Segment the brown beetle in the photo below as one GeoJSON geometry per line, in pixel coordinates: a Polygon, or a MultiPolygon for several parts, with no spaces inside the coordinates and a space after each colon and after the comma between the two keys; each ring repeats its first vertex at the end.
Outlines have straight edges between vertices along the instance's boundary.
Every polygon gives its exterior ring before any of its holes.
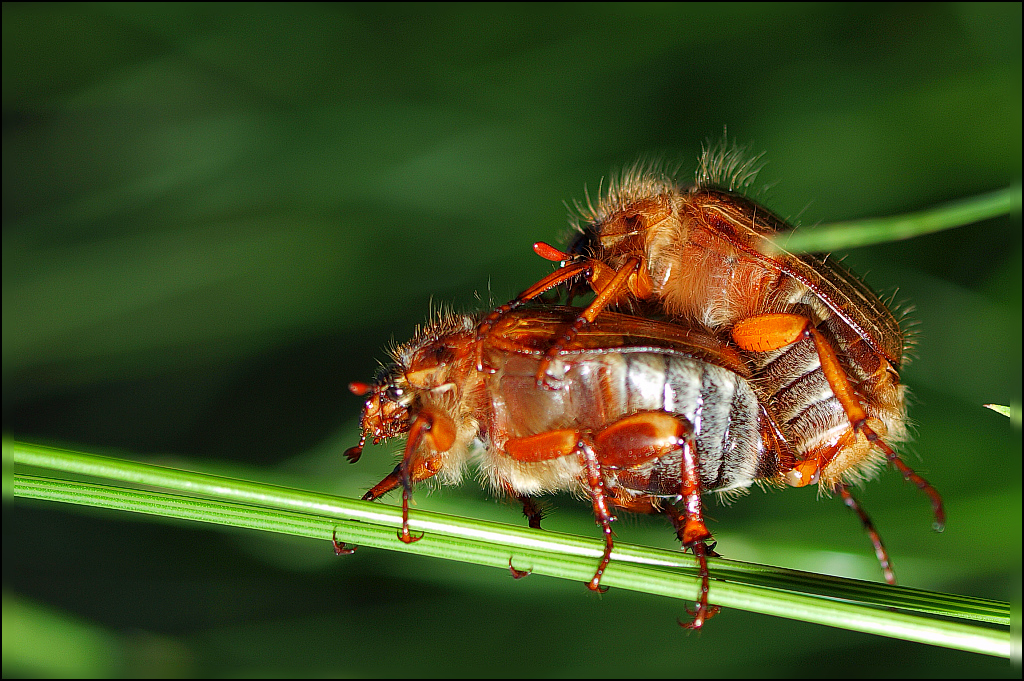
{"type": "MultiPolygon", "coordinates": [[[[712,537],[703,520],[701,493],[741,491],[755,482],[781,486],[796,463],[794,445],[767,405],[759,399],[740,354],[711,335],[674,324],[604,312],[562,344],[552,359],[547,350],[578,318],[579,309],[559,307],[514,310],[500,317],[481,345],[490,373],[476,370],[478,316],[446,315],[393,352],[394,361],[369,385],[353,383],[352,391],[368,395],[362,414],[360,443],[345,453],[352,462],[358,460],[367,437],[377,442],[399,435],[408,435],[403,456],[396,469],[362,497],[371,501],[400,486],[403,492],[402,542],[416,541],[408,526],[408,503],[414,482],[436,477],[446,483],[455,483],[474,465],[495,492],[521,500],[532,527],[539,527],[540,515],[532,500],[536,495],[567,490],[591,500],[595,517],[605,536],[605,550],[588,588],[601,591],[600,581],[612,552],[612,508],[667,515],[684,547],[696,553],[702,581],[698,604],[689,627],[698,628],[716,610],[708,605],[707,543],[712,537]],[[534,378],[543,361],[548,361],[549,386],[540,387],[534,378]]],[[[888,562],[876,533],[843,486],[841,491],[865,521],[885,567],[888,562]]]]}
{"type": "Polygon", "coordinates": [[[785,478],[794,487],[817,483],[825,492],[844,491],[846,484],[871,477],[886,460],[931,498],[936,530],[945,524],[940,493],[904,463],[890,445],[907,440],[905,388],[898,379],[906,341],[894,314],[858,278],[828,257],[786,254],[771,241],[772,236],[790,228],[782,219],[733,190],[748,181],[753,163],[739,149],[724,144],[704,152],[694,187],[681,187],[653,167],[638,165],[615,181],[594,207],[583,209],[585,224],[566,254],[540,242],[533,247],[541,256],[561,262],[560,268],[484,318],[477,331],[477,369],[490,369],[483,352],[484,343],[504,315],[554,287],[585,279],[597,296],[549,348],[536,376],[539,384],[546,384],[549,363],[606,308],[668,319],[687,327],[704,329],[736,348],[748,364],[760,400],[776,409],[782,428],[794,436],[796,462],[785,478]]]}

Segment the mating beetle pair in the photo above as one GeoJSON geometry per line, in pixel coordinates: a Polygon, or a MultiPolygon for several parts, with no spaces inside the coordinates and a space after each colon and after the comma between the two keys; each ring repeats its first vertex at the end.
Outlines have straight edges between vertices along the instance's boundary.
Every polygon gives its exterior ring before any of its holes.
{"type": "Polygon", "coordinates": [[[894,314],[857,277],[826,257],[781,252],[770,237],[789,228],[785,222],[735,191],[751,167],[738,150],[724,146],[705,151],[694,187],[682,188],[653,168],[639,166],[625,173],[594,206],[585,209],[579,235],[564,253],[539,242],[534,250],[561,266],[509,303],[481,316],[443,315],[393,353],[393,364],[370,385],[352,384],[353,392],[368,395],[361,419],[362,439],[346,456],[355,462],[367,437],[376,442],[406,434],[404,456],[393,472],[363,496],[373,500],[400,486],[403,491],[402,541],[416,541],[408,526],[408,501],[414,483],[432,477],[454,484],[474,465],[495,491],[521,500],[532,527],[540,527],[534,496],[567,489],[590,499],[606,545],[589,587],[597,591],[612,550],[612,508],[667,515],[682,544],[698,556],[702,585],[690,627],[699,629],[716,608],[708,605],[710,534],[703,520],[701,494],[745,489],[754,483],[800,486],[812,484],[839,496],[861,516],[889,583],[895,579],[881,539],[847,488],[889,462],[930,497],[938,529],[945,523],[940,494],[901,460],[891,446],[907,439],[905,389],[898,379],[906,339],[894,314]],[[584,309],[538,304],[538,296],[561,285],[576,293],[584,281],[596,296],[584,309]]]}

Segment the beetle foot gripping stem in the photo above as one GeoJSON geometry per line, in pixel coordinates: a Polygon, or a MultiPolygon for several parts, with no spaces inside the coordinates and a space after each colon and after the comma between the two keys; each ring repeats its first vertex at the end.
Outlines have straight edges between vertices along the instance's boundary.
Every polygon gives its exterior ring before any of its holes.
{"type": "Polygon", "coordinates": [[[409,525],[409,501],[411,494],[411,483],[407,472],[403,470],[402,512],[402,525],[397,535],[402,542],[409,544],[416,542],[423,538],[424,534],[420,533],[418,536],[410,534],[409,525]]]}
{"type": "Polygon", "coordinates": [[[601,561],[592,579],[586,584],[590,590],[600,593],[605,593],[609,588],[601,585],[601,579],[611,559],[614,542],[611,524],[615,519],[609,510],[602,468],[590,439],[582,436],[576,444],[575,450],[582,453],[585,465],[587,479],[592,499],[592,504],[596,522],[601,526],[604,537],[605,543],[601,561]]]}
{"type": "Polygon", "coordinates": [[[335,529],[332,533],[332,543],[335,554],[339,556],[354,554],[359,547],[356,545],[350,545],[344,542],[338,542],[335,529]]]}
{"type": "MultiPolygon", "coordinates": [[[[691,547],[696,555],[699,566],[699,573],[701,580],[701,586],[695,611],[687,608],[687,612],[693,619],[689,622],[678,621],[679,625],[685,629],[700,630],[705,622],[720,612],[720,607],[708,604],[709,584],[709,572],[706,559],[709,550],[702,540],[691,547]]],[[[711,551],[712,555],[716,555],[711,551]]]]}
{"type": "Polygon", "coordinates": [[[523,579],[531,574],[532,570],[522,570],[516,569],[513,565],[513,560],[511,556],[508,563],[511,576],[516,580],[523,579]]]}

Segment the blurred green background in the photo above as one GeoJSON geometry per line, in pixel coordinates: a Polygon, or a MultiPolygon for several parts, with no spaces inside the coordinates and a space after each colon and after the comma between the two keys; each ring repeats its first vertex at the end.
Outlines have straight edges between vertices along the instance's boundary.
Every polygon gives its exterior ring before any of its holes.
{"type": "MultiPolygon", "coordinates": [[[[761,201],[802,225],[911,211],[1007,186],[1021,178],[1021,5],[872,5],[263,5],[5,4],[3,8],[3,430],[14,437],[356,496],[389,472],[397,446],[370,448],[356,467],[340,456],[356,439],[359,402],[344,385],[372,377],[390,339],[401,341],[441,302],[473,310],[506,300],[552,268],[529,250],[533,240],[562,241],[568,203],[638,156],[660,156],[691,174],[702,142],[723,134],[765,153],[761,201]]],[[[338,559],[327,544],[20,500],[3,507],[3,674],[8,675],[247,676],[1018,676],[1001,660],[729,610],[696,636],[675,626],[685,604],[615,589],[599,597],[579,585],[536,576],[516,582],[499,571],[369,549],[338,559]]],[[[859,495],[885,538],[903,585],[1019,602],[1021,572],[1021,433],[981,403],[1021,404],[1021,227],[1019,214],[918,239],[852,251],[847,261],[875,287],[916,306],[918,349],[906,370],[917,437],[904,454],[945,496],[950,520],[945,534],[933,533],[927,500],[890,470],[859,495]]],[[[806,489],[752,494],[728,506],[710,503],[711,527],[725,556],[872,580],[880,573],[857,521],[841,504],[806,489]]],[[[418,507],[521,524],[520,510],[470,485],[416,495],[418,507]]],[[[619,540],[671,547],[674,534],[658,518],[627,518],[615,526],[619,540]]],[[[546,527],[598,536],[587,505],[558,496],[546,527]]]]}

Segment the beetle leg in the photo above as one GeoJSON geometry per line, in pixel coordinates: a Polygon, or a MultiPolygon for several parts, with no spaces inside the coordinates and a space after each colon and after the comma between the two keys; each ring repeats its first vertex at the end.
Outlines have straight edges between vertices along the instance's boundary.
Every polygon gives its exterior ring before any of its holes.
{"type": "Polygon", "coordinates": [[[610,560],[613,544],[611,523],[615,520],[609,509],[609,503],[626,508],[634,506],[639,510],[655,511],[654,502],[614,497],[607,492],[603,469],[628,469],[676,451],[681,451],[680,495],[685,505],[685,518],[681,521],[669,514],[677,528],[677,534],[685,547],[693,550],[698,559],[702,586],[692,628],[700,628],[716,609],[708,607],[709,578],[706,560],[709,551],[704,543],[712,537],[703,522],[697,454],[692,445],[692,425],[678,416],[658,411],[638,413],[615,421],[592,438],[584,432],[568,429],[551,431],[528,437],[510,439],[505,446],[505,452],[517,461],[534,462],[549,460],[576,453],[582,456],[587,484],[590,491],[595,517],[605,536],[605,547],[600,564],[588,586],[591,590],[604,591],[599,582],[610,560]]]}
{"type": "MultiPolygon", "coordinates": [[[[360,498],[366,501],[374,501],[395,489],[402,484],[402,466],[400,462],[389,474],[360,498]]],[[[411,468],[410,477],[412,482],[418,482],[434,476],[443,465],[442,458],[434,456],[420,460],[411,468]]]]}
{"type": "MultiPolygon", "coordinates": [[[[547,369],[564,347],[574,339],[582,327],[594,321],[600,312],[613,303],[627,287],[629,281],[640,269],[641,264],[638,258],[632,257],[618,270],[607,284],[599,290],[596,297],[573,322],[557,340],[547,350],[544,357],[540,363],[537,374],[537,387],[554,388],[546,382],[547,369]]],[[[599,263],[591,265],[591,272],[596,267],[599,263]]]]}
{"type": "Polygon", "coordinates": [[[882,449],[889,463],[896,467],[906,480],[911,482],[929,496],[932,504],[934,517],[933,530],[940,532],[944,529],[945,521],[945,514],[941,495],[934,487],[903,462],[897,454],[883,442],[877,441],[874,443],[882,449]]]}
{"type": "Polygon", "coordinates": [[[521,570],[514,568],[511,557],[510,556],[508,565],[511,576],[516,580],[523,579],[531,574],[531,570],[521,570]]]}
{"type": "Polygon", "coordinates": [[[523,507],[523,515],[527,518],[529,527],[536,529],[541,529],[541,522],[544,517],[544,512],[532,497],[516,495],[523,507]]]}
{"type": "MultiPolygon", "coordinates": [[[[885,443],[868,423],[868,416],[862,405],[831,344],[813,325],[809,319],[803,315],[779,313],[759,315],[742,320],[733,327],[732,334],[734,340],[741,349],[754,352],[763,352],[779,349],[805,338],[810,338],[814,343],[822,369],[833,393],[841,404],[854,432],[863,434],[868,441],[882,451],[890,463],[908,480],[929,496],[935,518],[934,529],[941,531],[945,523],[945,515],[941,496],[934,487],[914,471],[885,443]]],[[[794,467],[801,484],[811,483],[830,462],[840,448],[832,447],[813,461],[801,462],[794,467]]]]}
{"type": "MultiPolygon", "coordinates": [[[[681,536],[685,522],[685,515],[666,499],[649,494],[630,496],[623,494],[621,490],[616,490],[616,495],[608,499],[615,506],[634,513],[640,513],[654,515],[660,514],[666,516],[672,525],[677,536],[681,536]]],[[[706,556],[711,557],[722,557],[714,550],[718,543],[712,541],[711,545],[706,547],[706,556]]]]}
{"type": "Polygon", "coordinates": [[[688,623],[679,623],[685,628],[699,630],[707,619],[715,615],[720,609],[716,606],[709,606],[709,572],[707,564],[708,549],[705,544],[712,536],[703,521],[699,464],[697,453],[692,443],[692,429],[682,441],[680,496],[683,504],[685,517],[682,528],[678,534],[683,546],[692,549],[698,562],[701,585],[696,610],[687,612],[694,618],[688,623]]]}
{"type": "MultiPolygon", "coordinates": [[[[687,611],[692,619],[688,622],[679,622],[680,626],[690,629],[700,629],[705,622],[720,611],[719,606],[708,605],[709,579],[709,570],[706,558],[720,556],[714,550],[714,542],[710,547],[705,543],[712,540],[709,531],[704,539],[687,541],[688,536],[699,536],[707,531],[701,518],[695,527],[692,521],[700,518],[699,507],[696,516],[682,512],[672,504],[649,495],[643,495],[632,497],[618,495],[610,500],[614,505],[634,512],[653,513],[661,513],[667,516],[676,532],[677,536],[684,547],[692,550],[698,563],[700,586],[696,609],[687,611]]],[[[691,507],[693,503],[693,481],[684,480],[682,486],[683,496],[691,507]]],[[[683,470],[691,469],[684,460],[683,470]]],[[[699,493],[699,480],[697,489],[699,493]]]]}
{"type": "Polygon", "coordinates": [[[581,436],[580,430],[564,429],[544,432],[533,436],[509,439],[505,444],[504,452],[517,461],[528,463],[534,463],[551,460],[570,455],[576,452],[578,442],[581,436]]]}
{"type": "Polygon", "coordinates": [[[806,453],[803,459],[793,461],[785,475],[786,482],[795,488],[819,483],[822,472],[826,465],[833,460],[837,453],[855,444],[857,440],[857,433],[851,429],[847,429],[833,442],[825,444],[806,453]]]}
{"type": "MultiPolygon", "coordinates": [[[[692,442],[692,428],[689,423],[677,417],[662,413],[652,412],[639,414],[621,420],[601,433],[600,438],[613,429],[622,432],[614,432],[607,437],[618,442],[620,453],[627,452],[630,456],[617,458],[616,463],[637,465],[654,453],[658,456],[664,456],[672,451],[679,451],[681,456],[679,496],[685,509],[682,513],[670,503],[659,509],[648,500],[647,504],[651,509],[667,514],[684,549],[691,549],[696,558],[700,583],[696,609],[687,611],[693,620],[679,625],[688,629],[699,629],[719,611],[719,606],[707,603],[711,579],[708,567],[708,556],[718,556],[713,549],[706,545],[713,538],[703,519],[700,491],[699,463],[692,442]],[[641,456],[644,451],[648,457],[641,456]]],[[[643,510],[641,499],[626,503],[637,510],[643,510]]],[[[624,505],[621,500],[615,500],[616,505],[624,505]]],[[[611,454],[605,453],[606,458],[612,460],[611,454]]]]}
{"type": "Polygon", "coordinates": [[[865,530],[867,532],[882,570],[886,582],[892,585],[896,585],[896,579],[887,550],[885,548],[880,536],[869,517],[859,503],[849,491],[848,485],[841,483],[836,483],[834,489],[841,497],[845,505],[856,513],[860,519],[865,530]]]}
{"type": "Polygon", "coordinates": [[[528,520],[529,526],[534,529],[542,529],[540,524],[544,517],[544,513],[534,498],[520,493],[513,489],[511,485],[506,481],[503,485],[505,492],[510,496],[516,499],[523,506],[523,514],[528,520]]]}
{"type": "Polygon", "coordinates": [[[485,369],[483,357],[484,343],[491,329],[504,315],[545,292],[579,275],[589,276],[593,264],[588,260],[568,264],[551,273],[518,295],[513,300],[494,309],[481,321],[477,327],[475,339],[475,349],[476,369],[481,372],[485,369]]]}
{"type": "Polygon", "coordinates": [[[680,534],[681,541],[686,548],[703,542],[712,536],[703,522],[697,453],[692,445],[692,426],[683,418],[664,412],[653,411],[640,413],[620,419],[600,432],[595,439],[602,465],[615,469],[627,469],[666,455],[675,451],[681,451],[680,491],[679,495],[683,502],[685,519],[680,534]]]}
{"type": "Polygon", "coordinates": [[[700,630],[706,621],[720,612],[719,606],[708,604],[709,578],[709,572],[707,564],[707,555],[717,555],[702,542],[697,542],[692,548],[698,561],[701,589],[697,606],[694,611],[687,608],[687,612],[693,619],[689,622],[678,622],[681,627],[694,630],[700,630]]]}
{"type": "Polygon", "coordinates": [[[423,536],[414,537],[409,533],[408,512],[409,501],[412,491],[412,483],[432,477],[443,467],[443,453],[447,452],[453,444],[456,436],[455,426],[448,417],[436,417],[429,412],[423,411],[418,414],[411,425],[402,460],[390,474],[363,495],[362,499],[372,501],[401,485],[402,489],[402,527],[398,534],[399,539],[406,543],[417,541],[423,536]],[[417,456],[421,443],[434,452],[433,456],[417,456]]]}
{"type": "Polygon", "coordinates": [[[684,507],[682,520],[674,506],[671,512],[665,511],[671,519],[684,548],[692,549],[698,561],[701,584],[696,610],[690,613],[693,617],[687,628],[699,629],[707,619],[717,612],[717,608],[708,604],[709,576],[706,557],[711,553],[705,543],[713,537],[703,521],[698,457],[692,441],[693,429],[690,423],[676,415],[654,411],[639,413],[619,420],[599,433],[595,439],[601,464],[612,469],[627,469],[676,451],[681,454],[679,495],[684,507]]]}
{"type": "Polygon", "coordinates": [[[606,568],[610,561],[613,544],[613,536],[611,525],[615,518],[609,510],[605,493],[605,483],[602,469],[592,443],[588,442],[588,438],[580,438],[576,445],[577,450],[582,454],[585,467],[587,483],[590,489],[595,519],[601,527],[605,540],[605,547],[601,561],[593,577],[587,585],[590,590],[602,593],[606,592],[608,587],[602,587],[600,581],[606,568]]]}
{"type": "MultiPolygon", "coordinates": [[[[693,618],[688,622],[679,621],[679,625],[688,629],[700,629],[707,620],[720,612],[720,608],[707,602],[709,587],[709,572],[706,557],[720,557],[714,549],[715,545],[707,546],[705,540],[696,542],[691,547],[697,560],[701,584],[697,608],[693,610],[687,608],[687,613],[693,618]]],[[[651,513],[662,513],[669,518],[681,542],[683,541],[686,525],[686,514],[682,513],[672,504],[648,495],[633,497],[618,496],[610,500],[614,505],[634,512],[651,513]]]]}
{"type": "Polygon", "coordinates": [[[360,458],[365,445],[366,437],[366,433],[361,433],[358,444],[347,449],[344,453],[344,455],[350,463],[356,463],[360,458]]]}
{"type": "Polygon", "coordinates": [[[400,474],[400,464],[389,474],[363,495],[361,499],[365,501],[374,501],[397,487],[401,483],[400,474]]]}
{"type": "Polygon", "coordinates": [[[409,501],[412,491],[412,482],[407,459],[403,458],[403,461],[399,465],[399,477],[402,487],[402,525],[397,537],[404,543],[409,544],[422,539],[422,533],[418,536],[414,536],[410,534],[408,517],[409,501]]]}
{"type": "Polygon", "coordinates": [[[337,540],[336,529],[332,533],[332,543],[335,554],[339,556],[346,555],[350,555],[356,552],[359,546],[353,545],[349,545],[344,542],[339,543],[337,540]]]}
{"type": "Polygon", "coordinates": [[[584,466],[585,480],[591,496],[596,522],[601,526],[605,541],[605,546],[600,563],[593,577],[587,585],[592,590],[604,593],[607,588],[600,585],[601,578],[610,560],[613,544],[613,535],[610,524],[615,520],[609,509],[603,472],[592,437],[583,431],[564,429],[541,433],[533,436],[511,439],[505,443],[505,453],[518,461],[531,463],[551,460],[575,454],[581,456],[584,466]]]}
{"type": "Polygon", "coordinates": [[[764,352],[780,349],[805,338],[812,338],[819,358],[821,367],[833,393],[840,402],[853,428],[859,431],[866,428],[867,415],[861,404],[830,343],[813,325],[810,319],[802,315],[784,313],[760,315],[741,320],[733,327],[732,336],[739,347],[745,351],[764,352]]]}

